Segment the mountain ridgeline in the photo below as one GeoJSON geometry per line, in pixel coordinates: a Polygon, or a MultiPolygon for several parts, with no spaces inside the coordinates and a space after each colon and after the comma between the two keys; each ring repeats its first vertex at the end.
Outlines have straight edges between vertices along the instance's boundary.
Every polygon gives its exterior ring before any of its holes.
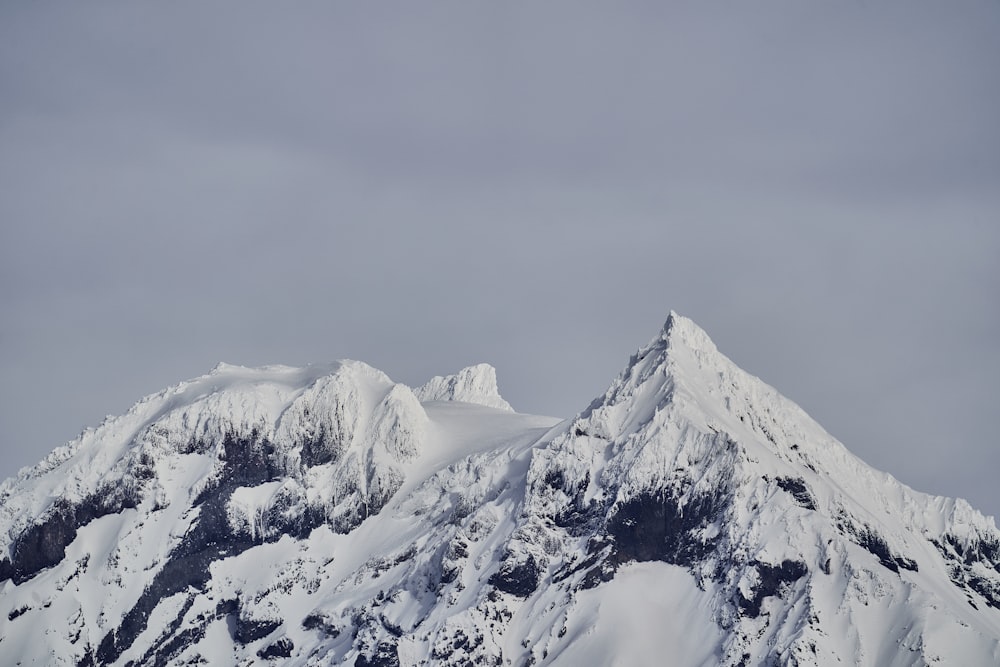
{"type": "Polygon", "coordinates": [[[672,313],[661,332],[634,355],[606,392],[569,421],[516,413],[498,393],[494,368],[482,363],[412,390],[363,363],[351,361],[300,368],[219,366],[208,374],[148,397],[0,485],[0,663],[58,665],[351,665],[362,667],[433,665],[895,665],[1000,663],[1000,530],[964,501],[919,493],[860,461],[789,400],[727,359],[692,321],[672,313]]]}

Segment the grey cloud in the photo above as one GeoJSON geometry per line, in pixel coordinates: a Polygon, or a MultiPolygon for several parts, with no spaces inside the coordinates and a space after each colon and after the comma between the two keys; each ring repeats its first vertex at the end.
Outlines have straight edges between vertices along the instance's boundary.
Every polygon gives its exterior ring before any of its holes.
{"type": "Polygon", "coordinates": [[[360,358],[413,385],[479,360],[497,365],[502,392],[520,410],[570,415],[603,390],[633,349],[651,337],[671,307],[696,319],[731,357],[799,402],[864,459],[927,491],[967,496],[987,512],[999,513],[990,407],[996,398],[1000,224],[1000,82],[994,74],[1000,13],[994,2],[883,2],[870,3],[625,3],[615,7],[574,3],[302,5],[280,8],[264,3],[31,6],[0,9],[0,345],[0,441],[8,474],[146,393],[207,370],[219,360],[250,364],[360,358]]]}

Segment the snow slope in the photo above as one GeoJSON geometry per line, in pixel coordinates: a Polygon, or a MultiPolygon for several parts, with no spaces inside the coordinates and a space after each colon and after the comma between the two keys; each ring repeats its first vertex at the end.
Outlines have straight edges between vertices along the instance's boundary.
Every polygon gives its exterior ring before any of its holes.
{"type": "Polygon", "coordinates": [[[862,463],[789,400],[731,363],[693,322],[672,313],[660,334],[636,353],[606,393],[570,421],[516,414],[500,396],[493,367],[477,365],[412,390],[359,361],[303,368],[219,366],[209,374],[148,397],[0,486],[0,662],[6,664],[147,665],[220,664],[359,665],[664,665],[786,665],[1000,664],[1000,531],[964,501],[921,494],[862,463]]]}

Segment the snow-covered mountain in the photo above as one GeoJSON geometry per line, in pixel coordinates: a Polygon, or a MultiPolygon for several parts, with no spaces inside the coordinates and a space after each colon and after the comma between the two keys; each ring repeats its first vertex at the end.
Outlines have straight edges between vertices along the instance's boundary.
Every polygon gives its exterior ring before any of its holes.
{"type": "Polygon", "coordinates": [[[518,414],[500,397],[493,368],[478,365],[412,390],[359,361],[303,368],[226,366],[151,396],[0,485],[0,664],[143,665],[665,665],[1000,665],[1000,530],[964,501],[924,495],[865,465],[791,402],[729,361],[693,322],[672,313],[663,330],[634,356],[606,393],[570,421],[518,414]]]}

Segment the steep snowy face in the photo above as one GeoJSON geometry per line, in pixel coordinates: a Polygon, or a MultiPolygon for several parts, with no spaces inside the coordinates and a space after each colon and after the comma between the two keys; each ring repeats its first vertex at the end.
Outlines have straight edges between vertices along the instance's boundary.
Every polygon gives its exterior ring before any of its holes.
{"type": "Polygon", "coordinates": [[[417,458],[430,420],[409,387],[393,384],[384,374],[356,361],[333,366],[301,369],[274,367],[254,369],[221,365],[210,374],[143,400],[123,417],[109,420],[0,488],[0,513],[3,525],[0,579],[21,585],[32,581],[45,569],[65,561],[66,549],[79,541],[79,530],[105,517],[115,517],[122,531],[112,552],[111,577],[116,584],[142,592],[117,627],[109,624],[107,634],[95,643],[98,662],[113,663],[134,642],[163,598],[209,581],[211,563],[288,535],[304,537],[321,524],[339,532],[348,532],[383,506],[405,480],[405,466],[417,458]],[[140,555],[140,562],[121,563],[120,548],[132,542],[128,560],[140,555]],[[152,578],[132,569],[142,565],[152,578]]]}
{"type": "MultiPolygon", "coordinates": [[[[3,522],[11,528],[0,539],[0,546],[10,551],[15,580],[22,580],[52,562],[38,562],[22,531],[30,525],[45,526],[36,519],[80,512],[95,517],[133,507],[150,498],[157,507],[175,501],[178,469],[182,467],[197,478],[183,482],[193,499],[221,485],[247,484],[251,486],[281,478],[287,480],[281,498],[297,507],[324,514],[337,511],[334,505],[354,506],[343,519],[343,529],[355,524],[373,506],[380,506],[402,481],[401,466],[416,456],[428,418],[410,389],[393,383],[383,373],[356,361],[333,366],[298,369],[283,367],[248,368],[221,365],[207,375],[142,400],[125,416],[107,421],[0,488],[3,522]]],[[[58,550],[73,534],[54,527],[40,529],[37,540],[58,550]]]]}
{"type": "MultiPolygon", "coordinates": [[[[351,533],[358,546],[335,549],[357,568],[380,552],[369,540],[357,537],[359,527],[381,517],[386,504],[404,488],[412,491],[440,468],[480,450],[532,442],[558,420],[515,415],[496,391],[495,371],[484,365],[431,381],[422,392],[423,406],[412,390],[363,363],[349,361],[325,366],[247,368],[221,364],[210,373],[143,399],[125,415],[107,421],[0,486],[0,606],[15,631],[31,627],[39,633],[0,631],[0,654],[4,659],[63,664],[165,664],[189,650],[227,664],[236,650],[255,659],[259,641],[274,629],[272,598],[259,603],[276,580],[312,563],[311,595],[344,584],[315,572],[315,563],[331,564],[330,539],[351,533]],[[279,547],[277,560],[267,560],[268,546],[289,543],[310,554],[305,560],[279,547]],[[212,635],[225,627],[225,651],[212,635]]],[[[303,623],[309,607],[288,612],[303,623]]],[[[278,641],[271,657],[281,657],[285,645],[278,641]]],[[[405,536],[421,523],[411,516],[405,536]]]]}
{"type": "Polygon", "coordinates": [[[485,364],[432,380],[415,392],[358,361],[324,367],[248,369],[228,366],[144,400],[0,487],[0,619],[1,661],[91,665],[269,664],[328,665],[659,665],[667,654],[679,665],[830,665],[995,664],[1000,658],[1000,531],[963,501],[922,495],[862,463],[790,401],[728,360],[693,322],[672,313],[661,333],[636,353],[605,393],[569,421],[515,414],[497,393],[495,371],[485,364]]]}
{"type": "Polygon", "coordinates": [[[512,407],[501,396],[497,387],[496,370],[488,364],[480,364],[462,369],[457,374],[446,376],[436,376],[414,392],[421,401],[456,401],[472,403],[503,410],[513,411],[512,407]]]}
{"type": "Polygon", "coordinates": [[[960,501],[919,494],[859,461],[794,404],[723,356],[695,323],[672,313],[661,333],[637,353],[611,387],[533,459],[527,478],[523,533],[545,534],[545,543],[560,545],[546,560],[557,574],[588,589],[614,580],[622,567],[634,562],[660,562],[685,567],[710,603],[715,623],[722,630],[710,664],[910,664],[954,657],[958,644],[974,664],[996,660],[1000,637],[1000,536],[993,523],[960,501]]]}

